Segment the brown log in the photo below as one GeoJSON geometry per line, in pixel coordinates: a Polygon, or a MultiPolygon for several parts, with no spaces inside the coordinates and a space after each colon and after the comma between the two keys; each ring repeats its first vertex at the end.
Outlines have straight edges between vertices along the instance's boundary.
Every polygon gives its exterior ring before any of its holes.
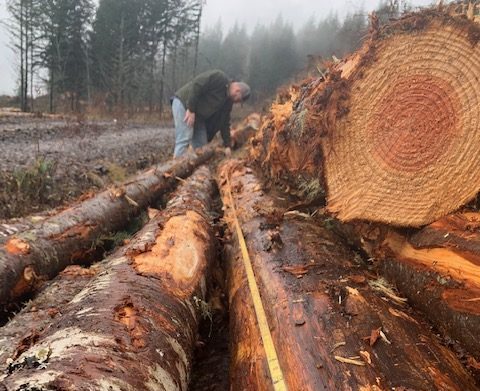
{"type": "MultiPolygon", "coordinates": [[[[355,255],[342,240],[318,221],[301,214],[288,212],[274,196],[266,195],[255,175],[240,162],[233,161],[220,167],[220,189],[225,205],[225,218],[234,233],[232,209],[229,205],[227,176],[231,176],[231,187],[237,208],[239,221],[244,234],[282,370],[289,390],[456,390],[478,390],[470,375],[451,351],[442,345],[426,324],[409,311],[408,307],[384,299],[372,286],[371,278],[355,255]]],[[[272,385],[245,275],[237,239],[233,233],[232,246],[228,267],[229,275],[228,284],[231,318],[231,390],[273,390],[272,385]]]]}
{"type": "MultiPolygon", "coordinates": [[[[381,272],[396,285],[401,294],[408,298],[409,302],[424,313],[430,322],[444,335],[449,339],[458,341],[461,345],[476,361],[480,361],[480,342],[479,338],[480,318],[480,213],[458,213],[444,218],[415,233],[409,238],[391,230],[369,243],[369,253],[380,262],[381,272]]],[[[364,239],[365,244],[370,239],[364,239]]]]}
{"type": "Polygon", "coordinates": [[[214,155],[215,145],[209,145],[195,155],[173,160],[149,170],[118,187],[104,191],[93,197],[77,204],[43,221],[33,228],[11,236],[0,248],[0,304],[7,304],[35,288],[38,281],[52,278],[69,265],[89,260],[98,243],[98,237],[124,228],[130,219],[138,214],[154,201],[174,187],[178,181],[177,178],[185,178],[199,165],[204,163],[214,155]]]}
{"type": "Polygon", "coordinates": [[[260,126],[261,120],[260,114],[256,113],[252,113],[240,124],[232,130],[232,136],[231,134],[233,148],[237,149],[244,145],[248,143],[251,138],[256,134],[260,126]]]}
{"type": "Polygon", "coordinates": [[[208,169],[202,167],[181,187],[166,209],[153,218],[120,255],[114,255],[105,260],[104,270],[74,297],[54,324],[46,331],[10,365],[9,373],[2,378],[5,390],[30,389],[81,390],[187,390],[193,350],[196,339],[198,323],[204,303],[208,265],[215,253],[214,236],[209,223],[214,185],[208,169]]]}
{"type": "Polygon", "coordinates": [[[438,11],[428,10],[418,14],[412,14],[381,28],[373,15],[370,38],[359,51],[342,62],[330,65],[326,74],[315,80],[307,80],[301,86],[294,88],[273,105],[271,115],[253,142],[252,157],[257,161],[271,181],[283,183],[286,189],[299,196],[306,202],[327,199],[327,209],[343,221],[366,220],[402,226],[420,227],[447,215],[472,199],[480,191],[480,162],[477,152],[480,146],[480,113],[476,108],[480,99],[480,86],[477,81],[480,76],[480,26],[466,18],[454,17],[438,11]]]}
{"type": "Polygon", "coordinates": [[[69,266],[54,279],[32,300],[4,326],[0,328],[0,373],[6,373],[9,359],[18,355],[24,350],[46,330],[52,326],[57,316],[62,316],[64,306],[77,294],[81,291],[100,269],[99,263],[89,268],[85,268],[75,265],[69,266]]]}

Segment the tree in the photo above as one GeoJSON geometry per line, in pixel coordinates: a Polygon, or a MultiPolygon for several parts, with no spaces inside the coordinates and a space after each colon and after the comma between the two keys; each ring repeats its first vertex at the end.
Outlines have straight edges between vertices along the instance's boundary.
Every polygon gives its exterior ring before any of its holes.
{"type": "Polygon", "coordinates": [[[43,0],[41,10],[41,17],[42,23],[39,29],[43,42],[41,53],[42,63],[48,70],[48,81],[50,97],[50,111],[54,109],[53,104],[55,94],[60,94],[69,99],[70,110],[78,112],[80,100],[87,95],[89,80],[89,69],[88,36],[87,32],[90,25],[94,9],[93,0],[43,0]]]}
{"type": "Polygon", "coordinates": [[[19,58],[19,87],[20,109],[25,112],[32,109],[33,101],[33,84],[34,72],[39,65],[38,54],[39,37],[38,28],[40,25],[40,14],[39,10],[41,5],[41,0],[8,0],[7,7],[11,19],[6,23],[12,38],[13,48],[19,58]],[[29,105],[28,96],[30,86],[30,94],[32,99],[29,105]]]}
{"type": "Polygon", "coordinates": [[[237,23],[235,23],[234,27],[229,31],[222,43],[221,48],[221,62],[220,60],[221,67],[229,76],[239,80],[243,79],[246,75],[247,61],[249,50],[249,38],[246,32],[245,26],[239,27],[237,23]]]}

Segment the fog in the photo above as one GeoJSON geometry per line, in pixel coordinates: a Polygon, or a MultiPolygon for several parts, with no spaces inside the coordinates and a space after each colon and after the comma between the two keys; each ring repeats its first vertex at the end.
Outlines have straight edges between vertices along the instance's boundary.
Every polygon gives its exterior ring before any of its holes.
{"type": "MultiPolygon", "coordinates": [[[[273,21],[280,15],[296,28],[300,28],[310,17],[321,19],[331,13],[337,13],[341,18],[350,13],[363,12],[367,13],[378,5],[379,1],[375,0],[354,1],[348,0],[340,1],[321,0],[207,0],[203,13],[202,24],[202,30],[221,21],[224,31],[226,31],[237,22],[246,26],[249,31],[258,23],[267,24],[273,21]]],[[[0,28],[0,94],[14,94],[17,79],[16,70],[17,60],[10,47],[10,37],[3,24],[0,28]]],[[[0,0],[0,18],[4,24],[8,17],[6,6],[6,0],[0,0]]],[[[415,0],[410,2],[414,7],[429,5],[432,0],[415,0]]]]}

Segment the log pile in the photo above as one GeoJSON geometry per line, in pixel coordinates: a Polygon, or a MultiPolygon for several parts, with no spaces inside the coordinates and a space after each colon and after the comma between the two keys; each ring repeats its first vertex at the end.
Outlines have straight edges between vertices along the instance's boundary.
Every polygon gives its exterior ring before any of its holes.
{"type": "Polygon", "coordinates": [[[436,10],[429,10],[407,16],[382,28],[373,15],[370,37],[359,51],[340,63],[331,64],[326,75],[304,83],[285,94],[272,108],[272,113],[253,142],[252,155],[272,182],[280,183],[309,202],[326,197],[327,209],[343,221],[368,220],[399,226],[418,227],[432,222],[455,210],[476,196],[480,188],[480,163],[477,152],[480,145],[480,85],[478,81],[480,73],[480,25],[463,18],[451,16],[436,10]]]}
{"type": "MultiPolygon", "coordinates": [[[[228,300],[230,306],[231,390],[273,390],[272,350],[264,335],[271,336],[281,374],[288,390],[478,390],[473,374],[480,376],[480,213],[459,210],[480,191],[480,83],[480,26],[471,21],[475,17],[457,17],[452,7],[408,15],[382,28],[372,14],[370,35],[363,47],[349,58],[328,64],[327,71],[280,94],[258,133],[254,115],[231,138],[240,145],[250,139],[249,161],[233,160],[219,164],[217,179],[228,228],[225,243],[228,300]],[[246,282],[245,251],[250,256],[268,326],[262,330],[253,305],[258,302],[246,282]],[[237,218],[246,240],[246,250],[235,230],[237,218]]],[[[215,193],[210,174],[204,167],[182,185],[170,203],[128,245],[89,271],[77,268],[58,279],[0,332],[0,362],[4,389],[56,389],[187,390],[199,316],[208,310],[205,301],[209,262],[214,256],[215,239],[210,222],[215,193]]],[[[0,251],[0,304],[17,298],[68,265],[88,259],[91,245],[102,233],[118,229],[120,225],[214,153],[215,144],[189,161],[172,161],[161,171],[152,170],[121,188],[108,191],[20,233],[3,235],[0,251]]]]}
{"type": "MultiPolygon", "coordinates": [[[[280,94],[256,137],[251,141],[250,158],[262,173],[267,187],[278,186],[296,199],[286,202],[289,212],[308,217],[313,212],[321,222],[337,229],[345,241],[368,258],[369,272],[382,279],[373,289],[382,289],[385,279],[395,284],[401,295],[413,308],[420,310],[446,344],[454,346],[463,363],[478,376],[480,368],[480,346],[478,336],[480,324],[480,213],[467,211],[480,189],[480,162],[477,151],[480,144],[480,83],[480,25],[474,23],[470,5],[466,16],[460,18],[452,5],[446,12],[436,9],[408,15],[381,28],[374,14],[371,18],[370,37],[359,51],[346,59],[327,64],[328,70],[316,79],[310,79],[280,94]]],[[[254,229],[247,225],[247,233],[254,229]]],[[[269,264],[264,258],[260,263],[269,264]]]]}
{"type": "Polygon", "coordinates": [[[151,220],[126,247],[100,264],[100,272],[62,309],[62,313],[36,337],[29,340],[21,339],[3,375],[2,384],[4,390],[35,389],[69,390],[73,389],[96,390],[104,389],[133,390],[187,390],[193,348],[196,340],[198,323],[203,307],[209,263],[215,254],[214,237],[210,224],[214,184],[208,169],[202,167],[180,188],[164,210],[151,220]]]}
{"type": "Polygon", "coordinates": [[[178,182],[178,178],[185,178],[199,165],[209,160],[214,155],[215,145],[210,145],[196,155],[174,160],[150,169],[118,187],[106,190],[50,217],[31,228],[17,233],[5,239],[0,248],[0,305],[5,305],[21,297],[26,293],[35,289],[41,282],[52,278],[69,265],[87,262],[100,255],[95,251],[100,242],[98,238],[124,228],[131,219],[164,194],[173,188],[178,182]]]}
{"type": "MultiPolygon", "coordinates": [[[[372,390],[395,389],[434,390],[477,390],[471,377],[452,352],[443,346],[426,324],[414,316],[395,295],[386,296],[377,292],[371,276],[341,239],[316,220],[290,212],[274,197],[266,194],[255,175],[243,162],[233,161],[220,167],[220,188],[226,208],[226,220],[233,233],[233,210],[227,195],[232,190],[240,224],[247,241],[247,245],[288,390],[372,390]]],[[[232,390],[269,390],[273,389],[248,286],[245,281],[245,274],[237,238],[232,234],[232,247],[227,267],[229,274],[228,285],[231,316],[232,390]]]]}

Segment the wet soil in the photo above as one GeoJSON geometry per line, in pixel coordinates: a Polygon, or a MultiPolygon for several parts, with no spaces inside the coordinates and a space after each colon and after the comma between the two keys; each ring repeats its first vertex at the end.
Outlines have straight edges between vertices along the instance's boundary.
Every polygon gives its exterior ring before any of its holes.
{"type": "Polygon", "coordinates": [[[99,189],[116,182],[120,182],[130,175],[149,166],[169,159],[173,150],[174,133],[172,128],[110,122],[75,121],[71,120],[0,117],[0,202],[0,220],[32,214],[59,206],[76,198],[87,191],[99,189]]]}

